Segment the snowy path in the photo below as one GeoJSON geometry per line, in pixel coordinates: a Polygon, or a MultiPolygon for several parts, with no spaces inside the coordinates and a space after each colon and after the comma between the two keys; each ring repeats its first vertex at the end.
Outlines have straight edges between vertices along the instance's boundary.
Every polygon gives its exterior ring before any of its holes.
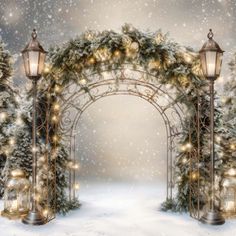
{"type": "Polygon", "coordinates": [[[181,215],[177,214],[166,213],[158,211],[158,207],[163,198],[163,194],[164,186],[148,186],[112,184],[108,185],[94,184],[87,187],[82,185],[81,194],[80,198],[83,204],[81,209],[72,212],[65,217],[60,216],[48,224],[43,226],[27,226],[18,221],[10,221],[4,218],[0,218],[0,236],[78,236],[167,236],[206,236],[210,235],[219,236],[223,235],[232,236],[236,234],[236,219],[229,221],[223,226],[207,226],[197,222],[185,214],[181,215]]]}

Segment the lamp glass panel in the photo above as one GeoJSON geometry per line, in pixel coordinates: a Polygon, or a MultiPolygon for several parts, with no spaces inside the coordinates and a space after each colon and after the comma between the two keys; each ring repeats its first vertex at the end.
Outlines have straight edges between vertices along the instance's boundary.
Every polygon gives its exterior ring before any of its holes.
{"type": "Polygon", "coordinates": [[[38,74],[41,75],[42,73],[44,68],[45,58],[46,54],[41,52],[40,53],[39,61],[39,65],[38,74]]]}
{"type": "Polygon", "coordinates": [[[220,74],[222,65],[223,53],[219,52],[217,53],[216,66],[216,76],[218,77],[220,74]]]}
{"type": "Polygon", "coordinates": [[[206,56],[205,52],[201,52],[200,55],[200,57],[201,65],[204,76],[207,76],[206,59],[206,56]]]}
{"type": "Polygon", "coordinates": [[[39,56],[40,52],[36,51],[31,51],[27,52],[29,53],[29,59],[30,71],[29,76],[38,76],[39,59],[39,56]]]}
{"type": "Polygon", "coordinates": [[[22,55],[23,57],[25,72],[26,76],[30,75],[29,74],[29,57],[28,52],[24,52],[22,55]]]}
{"type": "Polygon", "coordinates": [[[216,60],[217,52],[215,51],[208,51],[204,52],[206,53],[206,63],[207,73],[207,77],[215,77],[216,75],[216,60]]]}

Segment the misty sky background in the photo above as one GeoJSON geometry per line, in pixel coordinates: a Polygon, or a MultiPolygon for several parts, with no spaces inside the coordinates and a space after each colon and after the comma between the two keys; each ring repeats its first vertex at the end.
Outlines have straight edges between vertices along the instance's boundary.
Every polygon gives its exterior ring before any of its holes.
{"type": "MultiPolygon", "coordinates": [[[[23,70],[20,52],[29,40],[32,29],[37,28],[39,39],[45,49],[56,44],[60,45],[65,42],[88,29],[99,30],[111,29],[119,32],[123,23],[131,23],[135,27],[143,30],[156,31],[161,28],[164,33],[169,32],[170,38],[183,45],[199,50],[205,41],[209,28],[212,28],[215,35],[215,39],[225,51],[222,75],[217,82],[217,89],[222,93],[223,82],[229,79],[229,72],[227,64],[232,58],[236,48],[236,0],[108,0],[0,0],[0,36],[7,45],[7,49],[13,54],[16,61],[15,66],[14,83],[23,88],[26,83],[23,70]]],[[[95,103],[84,113],[80,121],[80,136],[78,144],[78,155],[81,161],[80,175],[86,177],[91,176],[97,179],[121,180],[152,181],[165,178],[165,155],[165,140],[166,136],[163,122],[160,116],[151,105],[140,99],[127,96],[106,98],[95,103]]]]}

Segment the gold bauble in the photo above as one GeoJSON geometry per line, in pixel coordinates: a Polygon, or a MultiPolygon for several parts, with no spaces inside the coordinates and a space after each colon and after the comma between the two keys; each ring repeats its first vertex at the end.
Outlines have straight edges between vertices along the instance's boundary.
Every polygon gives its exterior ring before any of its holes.
{"type": "Polygon", "coordinates": [[[125,35],[122,37],[122,44],[125,48],[130,47],[130,46],[132,42],[132,40],[129,36],[125,35]]]}
{"type": "Polygon", "coordinates": [[[101,48],[97,50],[94,54],[95,57],[97,61],[103,61],[101,62],[109,60],[111,57],[111,53],[108,48],[101,48]]]}

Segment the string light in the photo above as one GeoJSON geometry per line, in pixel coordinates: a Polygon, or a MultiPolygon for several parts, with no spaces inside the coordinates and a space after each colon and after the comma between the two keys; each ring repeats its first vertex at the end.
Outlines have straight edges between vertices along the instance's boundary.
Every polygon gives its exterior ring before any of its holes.
{"type": "Polygon", "coordinates": [[[177,178],[178,181],[181,181],[182,179],[181,175],[180,177],[179,175],[177,178]]]}
{"type": "Polygon", "coordinates": [[[83,86],[87,84],[87,80],[84,78],[83,78],[79,80],[79,84],[83,86]]]}
{"type": "Polygon", "coordinates": [[[189,151],[192,147],[192,144],[191,143],[187,143],[186,146],[186,147],[189,151]]]}
{"type": "Polygon", "coordinates": [[[44,212],[42,212],[45,217],[47,217],[49,212],[49,210],[47,208],[42,211],[44,212]]]}
{"type": "Polygon", "coordinates": [[[14,138],[10,138],[9,141],[9,143],[12,147],[15,143],[15,139],[14,138]]]}
{"type": "Polygon", "coordinates": [[[90,57],[88,61],[88,63],[92,65],[93,64],[95,63],[95,58],[94,57],[90,57]]]}
{"type": "Polygon", "coordinates": [[[53,107],[54,111],[59,111],[60,107],[61,106],[57,103],[55,103],[53,107]]]}
{"type": "Polygon", "coordinates": [[[4,151],[6,156],[8,156],[10,152],[9,149],[7,149],[4,151]]]}
{"type": "Polygon", "coordinates": [[[75,169],[79,169],[79,164],[77,163],[75,163],[73,167],[75,169]]]}
{"type": "Polygon", "coordinates": [[[35,201],[39,202],[41,198],[39,194],[35,194],[34,198],[35,200],[35,201]]]}
{"type": "Polygon", "coordinates": [[[33,148],[32,146],[32,152],[34,153],[38,151],[38,149],[35,145],[33,148]]]}
{"type": "Polygon", "coordinates": [[[0,115],[0,121],[3,122],[5,121],[7,117],[7,113],[5,112],[1,112],[0,115]]]}
{"type": "Polygon", "coordinates": [[[58,119],[56,115],[53,115],[52,117],[52,121],[56,123],[57,121],[58,123],[58,119]]]}
{"type": "Polygon", "coordinates": [[[180,148],[181,151],[185,152],[186,150],[186,146],[184,145],[183,144],[180,148]]]}
{"type": "Polygon", "coordinates": [[[78,190],[80,187],[78,183],[77,182],[74,186],[74,189],[78,190]]]}
{"type": "Polygon", "coordinates": [[[221,137],[217,135],[216,134],[215,139],[217,142],[221,142],[221,137]]]}
{"type": "Polygon", "coordinates": [[[186,144],[181,146],[180,149],[181,151],[185,152],[186,151],[190,151],[192,148],[192,144],[190,143],[186,143],[186,144]]]}
{"type": "Polygon", "coordinates": [[[191,174],[192,181],[193,180],[199,179],[198,178],[198,173],[194,172],[191,174]]]}
{"type": "Polygon", "coordinates": [[[227,97],[223,97],[220,99],[223,104],[225,104],[227,101],[228,100],[227,97]]]}
{"type": "Polygon", "coordinates": [[[231,176],[236,176],[236,169],[232,168],[228,170],[227,174],[231,176]]]}
{"type": "Polygon", "coordinates": [[[19,115],[16,119],[16,125],[22,125],[23,123],[23,121],[21,117],[19,115]]]}
{"type": "Polygon", "coordinates": [[[235,150],[236,149],[236,145],[235,144],[231,144],[230,147],[230,149],[235,150]]]}
{"type": "Polygon", "coordinates": [[[72,168],[73,164],[72,160],[71,162],[70,160],[67,165],[69,168],[72,168]]]}
{"type": "Polygon", "coordinates": [[[54,90],[56,93],[60,93],[61,91],[61,87],[59,85],[55,85],[54,90]]]}
{"type": "Polygon", "coordinates": [[[50,67],[47,63],[44,68],[44,73],[49,73],[50,71],[50,67]]]}
{"type": "Polygon", "coordinates": [[[54,135],[52,138],[55,143],[58,142],[59,139],[57,135],[54,135]]]}
{"type": "Polygon", "coordinates": [[[116,57],[120,57],[121,56],[121,52],[119,50],[115,50],[114,53],[115,58],[116,57]]]}

